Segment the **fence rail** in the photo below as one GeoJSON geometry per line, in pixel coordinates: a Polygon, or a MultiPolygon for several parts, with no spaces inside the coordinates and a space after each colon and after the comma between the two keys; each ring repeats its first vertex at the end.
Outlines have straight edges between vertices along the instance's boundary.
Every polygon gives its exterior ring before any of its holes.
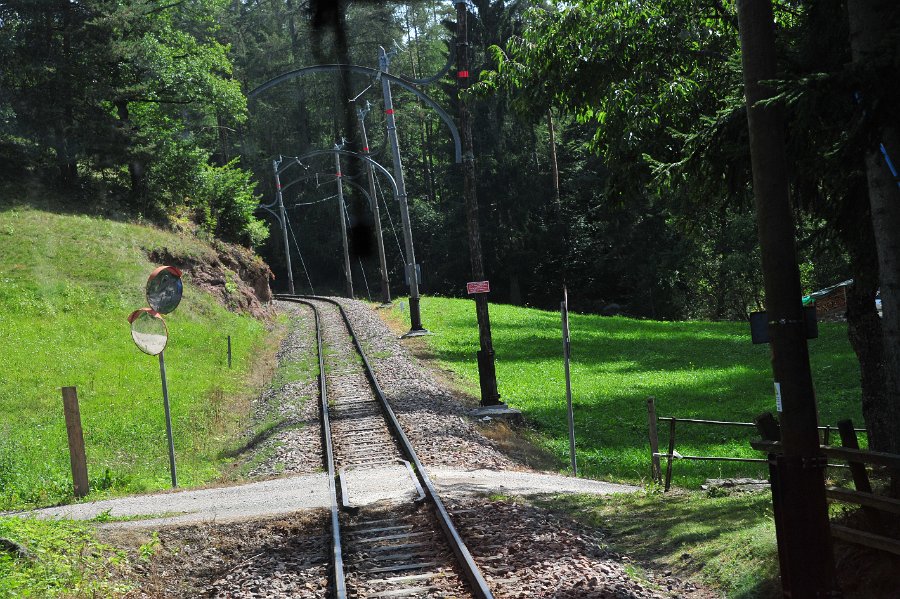
{"type": "MultiPolygon", "coordinates": [[[[675,450],[676,440],[676,422],[685,424],[747,428],[756,429],[756,423],[661,416],[656,415],[655,398],[649,396],[647,400],[648,410],[648,430],[651,449],[651,466],[653,479],[662,483],[661,458],[666,458],[666,469],[664,485],[664,490],[668,491],[671,487],[673,460],[708,461],[736,462],[749,463],[767,463],[768,459],[725,456],[705,456],[683,455],[675,450]],[[659,451],[658,422],[668,422],[668,451],[664,453],[659,451]]],[[[818,427],[822,434],[822,440],[825,445],[829,443],[831,432],[837,428],[829,425],[818,427]]],[[[829,467],[846,468],[847,466],[840,464],[828,464],[829,467]]],[[[865,432],[865,429],[853,429],[857,432],[865,432]]]]}
{"type": "MultiPolygon", "coordinates": [[[[900,500],[890,497],[876,495],[873,491],[866,468],[866,464],[886,467],[894,471],[900,471],[900,455],[868,450],[859,450],[857,434],[861,430],[853,428],[851,420],[845,420],[838,423],[842,446],[820,445],[821,454],[828,458],[846,461],[852,475],[855,490],[832,486],[826,487],[826,497],[834,501],[859,505],[863,508],[870,523],[877,530],[882,529],[882,512],[900,515],[900,500]]],[[[836,524],[831,524],[831,534],[836,539],[895,554],[900,556],[900,543],[897,539],[836,524]]],[[[771,460],[783,452],[781,442],[773,440],[758,440],[750,443],[753,448],[767,452],[771,460]]]]}

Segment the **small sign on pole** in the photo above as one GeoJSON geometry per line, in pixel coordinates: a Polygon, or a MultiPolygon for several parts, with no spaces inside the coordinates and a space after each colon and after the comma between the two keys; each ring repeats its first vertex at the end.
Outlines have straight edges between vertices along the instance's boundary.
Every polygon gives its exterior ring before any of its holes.
{"type": "Polygon", "coordinates": [[[570,364],[570,338],[567,297],[567,291],[564,286],[564,297],[561,303],[561,311],[564,365],[565,375],[567,408],[570,450],[570,459],[573,475],[577,477],[577,468],[575,448],[575,441],[574,420],[571,387],[570,364]]]}
{"type": "Polygon", "coordinates": [[[490,293],[490,288],[489,281],[481,281],[477,282],[468,282],[466,286],[467,288],[467,294],[470,295],[485,293],[490,293]]]}

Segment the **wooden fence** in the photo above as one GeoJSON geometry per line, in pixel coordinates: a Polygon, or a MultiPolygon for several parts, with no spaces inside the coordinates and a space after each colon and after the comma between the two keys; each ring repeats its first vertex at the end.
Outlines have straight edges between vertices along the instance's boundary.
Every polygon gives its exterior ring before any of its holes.
{"type": "MultiPolygon", "coordinates": [[[[858,505],[864,509],[867,517],[874,529],[880,529],[882,525],[882,512],[900,515],[900,500],[875,494],[870,481],[866,465],[881,466],[900,473],[900,455],[859,449],[856,433],[861,429],[854,429],[851,420],[843,420],[838,425],[842,446],[832,446],[824,443],[820,448],[823,455],[828,459],[845,461],[850,470],[855,488],[853,490],[832,486],[826,487],[826,496],[833,501],[858,505]]],[[[900,555],[900,541],[892,538],[836,524],[830,525],[833,538],[900,555]]],[[[781,442],[773,440],[752,441],[751,446],[772,456],[781,453],[781,442]]]]}
{"type": "MultiPolygon", "coordinates": [[[[767,463],[768,459],[724,456],[705,456],[683,455],[676,451],[676,423],[712,426],[746,428],[757,429],[757,423],[740,422],[657,416],[655,402],[655,398],[649,396],[647,400],[648,414],[648,428],[651,453],[651,467],[653,479],[662,483],[662,475],[660,458],[665,458],[667,462],[664,485],[664,490],[668,491],[671,487],[673,460],[738,462],[751,463],[767,463]],[[659,453],[658,422],[668,422],[668,451],[664,453],[659,453]]],[[[824,445],[828,445],[832,432],[836,428],[831,426],[818,427],[821,432],[824,445]]],[[[827,464],[831,467],[846,467],[839,464],[827,464]]],[[[866,429],[853,429],[864,433],[866,429]]]]}

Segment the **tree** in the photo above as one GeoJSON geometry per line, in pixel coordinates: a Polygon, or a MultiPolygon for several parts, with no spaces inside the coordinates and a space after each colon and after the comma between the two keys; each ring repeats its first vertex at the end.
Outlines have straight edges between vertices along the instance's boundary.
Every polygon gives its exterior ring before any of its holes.
{"type": "MultiPolygon", "coordinates": [[[[897,58],[900,54],[897,39],[900,32],[900,13],[895,2],[883,0],[848,0],[849,36],[854,66],[863,85],[860,94],[867,134],[864,145],[865,167],[875,244],[877,251],[883,313],[882,328],[885,398],[877,410],[878,448],[900,454],[900,334],[900,194],[896,172],[892,172],[889,161],[900,159],[900,128],[892,111],[900,97],[895,87],[883,78],[894,71],[897,58]]],[[[895,492],[900,492],[900,477],[895,476],[895,492]]]]}
{"type": "Polygon", "coordinates": [[[241,206],[253,192],[253,185],[241,172],[221,134],[245,120],[246,104],[238,83],[232,79],[227,46],[217,41],[217,20],[223,8],[220,0],[170,4],[154,0],[87,0],[75,3],[66,1],[5,0],[0,5],[0,57],[9,67],[0,72],[0,102],[12,115],[5,126],[11,137],[30,141],[31,163],[42,168],[51,154],[61,185],[75,191],[80,179],[114,181],[117,189],[128,188],[128,207],[164,221],[187,209],[207,232],[247,244],[259,243],[266,235],[265,226],[241,206]],[[204,182],[226,174],[234,195],[224,195],[204,182]],[[218,155],[218,164],[213,164],[213,151],[218,155]]]}

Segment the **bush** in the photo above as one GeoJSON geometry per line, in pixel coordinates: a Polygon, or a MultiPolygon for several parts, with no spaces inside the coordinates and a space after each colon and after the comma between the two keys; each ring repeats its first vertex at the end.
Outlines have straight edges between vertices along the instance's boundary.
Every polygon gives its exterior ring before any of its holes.
{"type": "Polygon", "coordinates": [[[268,226],[254,216],[254,212],[259,203],[259,198],[255,193],[255,183],[251,181],[251,174],[239,168],[237,158],[222,167],[205,166],[202,176],[202,197],[194,200],[200,200],[207,209],[204,228],[217,237],[226,241],[236,242],[251,247],[259,245],[269,236],[268,226]]]}

